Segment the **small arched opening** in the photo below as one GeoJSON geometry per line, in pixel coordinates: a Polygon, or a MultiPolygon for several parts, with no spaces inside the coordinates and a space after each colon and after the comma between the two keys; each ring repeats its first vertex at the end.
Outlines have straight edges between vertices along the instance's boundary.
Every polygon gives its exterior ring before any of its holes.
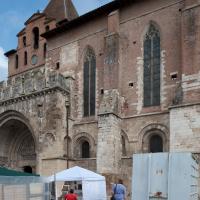
{"type": "Polygon", "coordinates": [[[26,47],[26,36],[23,36],[23,40],[22,38],[23,42],[23,46],[26,47]]]}
{"type": "Polygon", "coordinates": [[[168,152],[169,150],[169,141],[168,136],[169,138],[168,130],[166,127],[161,124],[151,124],[147,126],[142,130],[141,138],[142,146],[141,146],[143,154],[144,153],[149,153],[164,152],[168,152]]]}
{"type": "Polygon", "coordinates": [[[96,157],[96,144],[94,139],[90,134],[85,132],[82,132],[76,135],[72,138],[73,144],[72,149],[73,147],[73,157],[78,158],[92,158],[96,157]]]}
{"type": "Polygon", "coordinates": [[[162,138],[158,135],[153,135],[150,137],[149,146],[149,151],[152,153],[163,152],[163,142],[162,138]]]}
{"type": "Polygon", "coordinates": [[[40,28],[37,27],[33,28],[33,32],[32,30],[33,36],[33,47],[34,49],[38,49],[39,47],[39,29],[40,28]]]}
{"type": "Polygon", "coordinates": [[[85,141],[82,141],[81,146],[81,158],[90,158],[90,147],[89,142],[85,141]]]}
{"type": "Polygon", "coordinates": [[[28,61],[28,56],[26,50],[24,53],[24,65],[27,65],[28,61]]]}
{"type": "Polygon", "coordinates": [[[19,65],[19,59],[17,54],[15,57],[15,68],[18,69],[19,65]]]}
{"type": "Polygon", "coordinates": [[[47,50],[47,45],[48,44],[44,43],[43,50],[43,57],[46,58],[47,50]]]}
{"type": "Polygon", "coordinates": [[[24,172],[27,173],[33,173],[32,168],[31,166],[24,166],[23,169],[24,172]]]}

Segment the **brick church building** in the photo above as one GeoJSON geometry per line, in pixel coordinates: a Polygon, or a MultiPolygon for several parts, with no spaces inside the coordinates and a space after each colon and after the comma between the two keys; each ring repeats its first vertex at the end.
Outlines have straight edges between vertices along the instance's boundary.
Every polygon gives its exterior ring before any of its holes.
{"type": "Polygon", "coordinates": [[[192,152],[198,155],[200,151],[200,0],[116,0],[79,17],[71,0],[51,0],[43,12],[34,13],[25,23],[25,28],[18,33],[18,47],[4,54],[8,57],[8,80],[0,83],[0,165],[15,169],[38,173],[42,175],[49,175],[53,173],[75,165],[81,166],[105,175],[109,186],[118,177],[122,177],[130,193],[132,165],[132,157],[134,153],[180,151],[192,152]]]}

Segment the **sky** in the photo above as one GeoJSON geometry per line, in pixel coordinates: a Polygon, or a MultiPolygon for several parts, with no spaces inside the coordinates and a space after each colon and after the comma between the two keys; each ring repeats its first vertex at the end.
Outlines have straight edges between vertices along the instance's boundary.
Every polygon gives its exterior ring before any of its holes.
{"type": "MultiPolygon", "coordinates": [[[[49,0],[1,0],[0,13],[0,28],[1,26],[0,33],[0,81],[5,80],[7,77],[7,59],[4,55],[4,53],[8,51],[17,47],[17,38],[16,36],[19,31],[24,27],[24,23],[31,15],[39,10],[42,11],[45,7],[48,4],[49,0]]],[[[113,0],[72,0],[79,14],[80,15],[81,15],[90,11],[94,9],[112,1],[113,0]]]]}

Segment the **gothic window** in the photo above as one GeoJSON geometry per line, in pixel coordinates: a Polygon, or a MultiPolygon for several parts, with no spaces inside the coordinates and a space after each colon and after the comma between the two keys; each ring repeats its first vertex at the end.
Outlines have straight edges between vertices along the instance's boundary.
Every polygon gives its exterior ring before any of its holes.
{"type": "Polygon", "coordinates": [[[149,150],[151,153],[162,152],[163,152],[163,142],[162,138],[158,135],[154,135],[150,137],[149,146],[149,150]]]}
{"type": "Polygon", "coordinates": [[[27,65],[27,58],[28,60],[27,56],[27,52],[25,50],[24,55],[24,65],[27,65]]]}
{"type": "Polygon", "coordinates": [[[16,55],[15,58],[15,67],[17,70],[19,65],[18,62],[19,62],[18,59],[18,55],[16,55]]]}
{"type": "Polygon", "coordinates": [[[81,145],[81,157],[84,158],[90,158],[90,146],[88,142],[87,141],[83,141],[81,145]]]}
{"type": "Polygon", "coordinates": [[[38,49],[39,47],[39,28],[37,27],[35,27],[32,32],[33,32],[33,45],[34,49],[38,49]]]}
{"type": "Polygon", "coordinates": [[[95,114],[95,102],[96,94],[95,96],[96,88],[96,60],[94,52],[90,49],[88,49],[86,55],[84,59],[84,83],[83,87],[84,87],[83,91],[84,103],[84,117],[96,115],[95,114]]]}
{"type": "Polygon", "coordinates": [[[144,106],[153,106],[160,105],[160,36],[159,32],[154,25],[151,24],[148,31],[145,36],[144,43],[144,83],[144,106]]]}

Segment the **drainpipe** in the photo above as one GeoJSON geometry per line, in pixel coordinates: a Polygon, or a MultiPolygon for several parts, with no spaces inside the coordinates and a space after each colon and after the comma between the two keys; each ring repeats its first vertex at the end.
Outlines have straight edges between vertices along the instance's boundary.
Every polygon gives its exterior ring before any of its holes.
{"type": "Polygon", "coordinates": [[[67,18],[67,11],[66,0],[63,0],[64,6],[64,13],[66,20],[67,18]]]}
{"type": "Polygon", "coordinates": [[[67,164],[67,168],[69,168],[69,108],[70,104],[69,106],[69,100],[67,100],[65,101],[66,111],[66,132],[67,146],[67,150],[66,148],[67,152],[66,150],[67,164]]]}

